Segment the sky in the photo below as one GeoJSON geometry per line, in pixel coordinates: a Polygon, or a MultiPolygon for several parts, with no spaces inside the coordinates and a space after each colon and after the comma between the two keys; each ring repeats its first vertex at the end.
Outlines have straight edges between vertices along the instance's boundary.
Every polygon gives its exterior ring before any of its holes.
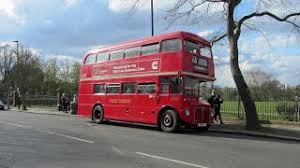
{"type": "MultiPolygon", "coordinates": [[[[28,48],[43,55],[48,59],[54,57],[61,59],[67,59],[76,61],[80,61],[83,55],[89,50],[95,48],[151,35],[150,8],[149,0],[144,0],[132,11],[134,0],[0,0],[0,45],[8,44],[15,45],[12,41],[17,40],[23,45],[28,48]]],[[[272,74],[283,83],[292,86],[300,84],[300,33],[295,30],[291,25],[284,23],[280,23],[266,17],[256,18],[246,22],[247,26],[243,26],[241,37],[239,41],[240,65],[243,72],[252,69],[259,68],[268,73],[272,74]]],[[[209,10],[205,6],[197,9],[195,14],[188,18],[183,18],[172,24],[167,16],[167,10],[174,5],[175,0],[154,0],[155,34],[177,31],[186,31],[195,33],[205,38],[209,39],[223,32],[226,26],[223,13],[223,4],[211,4],[209,10]]],[[[300,1],[288,1],[284,6],[280,4],[281,0],[275,0],[270,4],[266,5],[258,4],[258,0],[243,0],[235,12],[235,18],[237,19],[256,10],[262,11],[267,10],[272,12],[282,17],[293,10],[299,12],[300,6],[300,1]]],[[[213,52],[215,57],[216,67],[216,84],[221,86],[234,87],[234,83],[231,76],[229,62],[227,38],[226,38],[213,46],[213,52]]],[[[294,21],[300,25],[300,16],[294,21]]],[[[182,8],[182,11],[189,8],[188,4],[182,8]]]]}

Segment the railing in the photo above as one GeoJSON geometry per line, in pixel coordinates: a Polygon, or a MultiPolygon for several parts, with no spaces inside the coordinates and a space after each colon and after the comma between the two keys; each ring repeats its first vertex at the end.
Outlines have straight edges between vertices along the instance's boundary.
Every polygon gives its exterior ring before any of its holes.
{"type": "MultiPolygon", "coordinates": [[[[257,113],[260,120],[285,120],[299,122],[300,120],[300,98],[298,93],[294,92],[287,93],[284,89],[275,93],[254,93],[256,94],[253,98],[255,102],[257,113]]],[[[216,89],[216,94],[220,94],[224,101],[221,107],[221,111],[222,115],[227,116],[233,116],[237,117],[241,119],[245,119],[245,110],[242,102],[236,90],[226,88],[228,89],[216,89]]],[[[204,92],[204,97],[207,98],[209,97],[209,92],[204,92]]]]}
{"type": "Polygon", "coordinates": [[[31,95],[30,97],[29,95],[27,99],[26,97],[26,102],[28,106],[57,106],[57,97],[55,96],[39,95],[31,95]]]}

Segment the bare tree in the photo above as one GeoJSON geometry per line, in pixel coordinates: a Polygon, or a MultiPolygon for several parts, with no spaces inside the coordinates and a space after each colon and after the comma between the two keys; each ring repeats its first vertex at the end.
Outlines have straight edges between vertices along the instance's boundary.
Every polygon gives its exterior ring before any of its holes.
{"type": "Polygon", "coordinates": [[[252,95],[255,101],[257,101],[268,100],[277,98],[277,95],[282,88],[281,85],[282,85],[272,74],[264,72],[260,68],[256,67],[245,71],[245,79],[250,89],[252,95]]]}
{"type": "MultiPolygon", "coordinates": [[[[225,29],[226,30],[209,41],[213,44],[227,37],[229,45],[230,65],[233,78],[242,101],[245,108],[246,118],[246,127],[249,129],[256,129],[260,128],[256,107],[250,93],[249,89],[239,66],[239,52],[238,43],[241,33],[242,28],[246,27],[254,30],[258,30],[254,27],[248,25],[249,21],[263,17],[268,17],[277,21],[289,24],[298,31],[300,31],[300,23],[297,23],[297,19],[300,14],[299,8],[294,11],[287,9],[288,3],[298,3],[294,1],[282,0],[259,0],[247,1],[252,5],[257,7],[254,12],[246,13],[238,18],[241,12],[237,14],[236,10],[243,0],[176,0],[174,4],[167,12],[167,17],[170,21],[170,25],[181,19],[186,18],[185,22],[189,24],[194,23],[198,23],[204,19],[205,10],[206,14],[216,9],[216,5],[221,8],[215,15],[221,15],[225,29]],[[281,8],[279,10],[285,13],[280,16],[275,14],[272,9],[276,5],[281,8]]],[[[214,15],[210,13],[211,20],[214,15]]],[[[136,0],[137,3],[144,0],[136,0]]]]}
{"type": "Polygon", "coordinates": [[[15,59],[13,51],[11,50],[9,45],[3,45],[5,46],[0,46],[0,79],[4,79],[6,75],[8,75],[12,68],[15,63],[15,59]]]}

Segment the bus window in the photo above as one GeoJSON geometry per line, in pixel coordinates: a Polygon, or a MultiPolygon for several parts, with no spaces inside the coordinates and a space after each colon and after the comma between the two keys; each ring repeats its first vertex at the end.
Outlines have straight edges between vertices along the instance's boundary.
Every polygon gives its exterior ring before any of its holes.
{"type": "Polygon", "coordinates": [[[138,92],[141,93],[155,93],[155,83],[141,83],[143,84],[138,84],[138,92]]]}
{"type": "Polygon", "coordinates": [[[200,80],[198,78],[192,77],[186,77],[184,78],[185,82],[185,94],[188,96],[199,96],[199,86],[200,80]]]}
{"type": "Polygon", "coordinates": [[[94,93],[105,93],[105,84],[95,84],[94,87],[94,93]]]}
{"type": "Polygon", "coordinates": [[[108,84],[107,87],[107,93],[109,94],[113,94],[120,93],[120,84],[108,84]]]}
{"type": "Polygon", "coordinates": [[[179,39],[172,39],[170,40],[166,40],[162,41],[161,47],[161,51],[163,52],[176,51],[180,50],[181,46],[180,48],[181,44],[181,40],[179,39]]]}
{"type": "Polygon", "coordinates": [[[92,54],[88,56],[87,57],[84,64],[92,64],[96,62],[96,54],[92,54]]]}
{"type": "Polygon", "coordinates": [[[206,46],[202,46],[204,47],[200,48],[200,51],[201,55],[206,57],[211,58],[211,51],[210,47],[206,46]]]}
{"type": "Polygon", "coordinates": [[[100,52],[102,53],[98,53],[97,60],[97,62],[103,62],[108,61],[109,56],[108,52],[100,52]]]}
{"type": "Polygon", "coordinates": [[[200,52],[199,49],[199,45],[196,43],[189,41],[185,40],[184,43],[185,49],[187,52],[195,54],[200,52]]]}
{"type": "Polygon", "coordinates": [[[136,83],[123,83],[122,86],[122,93],[128,94],[129,93],[135,93],[136,91],[136,83]]]}
{"type": "Polygon", "coordinates": [[[141,51],[142,49],[142,55],[146,55],[158,53],[159,51],[159,43],[153,43],[155,44],[151,44],[143,46],[142,47],[141,51]]]}
{"type": "Polygon", "coordinates": [[[181,93],[182,91],[182,81],[181,77],[171,77],[170,80],[170,93],[181,93]]]}
{"type": "Polygon", "coordinates": [[[169,78],[167,77],[161,77],[160,80],[160,93],[163,94],[164,93],[168,93],[169,91],[169,87],[168,89],[169,85],[169,78]]]}
{"type": "Polygon", "coordinates": [[[129,48],[125,50],[125,58],[131,58],[129,57],[139,56],[140,54],[140,47],[135,47],[133,48],[129,48]]]}
{"type": "Polygon", "coordinates": [[[123,58],[124,54],[124,51],[122,50],[118,50],[120,51],[115,51],[111,52],[110,56],[110,60],[124,59],[123,58]]]}

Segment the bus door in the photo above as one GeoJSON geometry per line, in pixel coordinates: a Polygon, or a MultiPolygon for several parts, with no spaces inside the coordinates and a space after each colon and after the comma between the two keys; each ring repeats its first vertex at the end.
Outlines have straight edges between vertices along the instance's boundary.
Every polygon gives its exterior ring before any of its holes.
{"type": "Polygon", "coordinates": [[[137,84],[134,82],[128,82],[126,83],[122,83],[122,89],[121,94],[119,100],[119,105],[121,108],[121,114],[120,114],[123,119],[127,121],[135,121],[135,117],[134,108],[136,92],[137,84]]]}
{"type": "Polygon", "coordinates": [[[163,106],[167,104],[171,105],[175,107],[179,107],[182,99],[182,78],[179,76],[171,76],[169,77],[160,77],[160,81],[159,99],[159,106],[163,106]]]}
{"type": "Polygon", "coordinates": [[[119,102],[120,102],[121,85],[119,84],[107,84],[106,93],[107,93],[106,96],[107,103],[105,111],[105,114],[106,112],[109,117],[110,115],[112,120],[113,119],[119,120],[123,119],[122,107],[119,102]]]}
{"type": "Polygon", "coordinates": [[[152,124],[156,124],[156,118],[157,100],[156,85],[153,81],[153,83],[142,83],[138,84],[138,93],[135,98],[135,116],[137,120],[137,121],[152,124]]]}

